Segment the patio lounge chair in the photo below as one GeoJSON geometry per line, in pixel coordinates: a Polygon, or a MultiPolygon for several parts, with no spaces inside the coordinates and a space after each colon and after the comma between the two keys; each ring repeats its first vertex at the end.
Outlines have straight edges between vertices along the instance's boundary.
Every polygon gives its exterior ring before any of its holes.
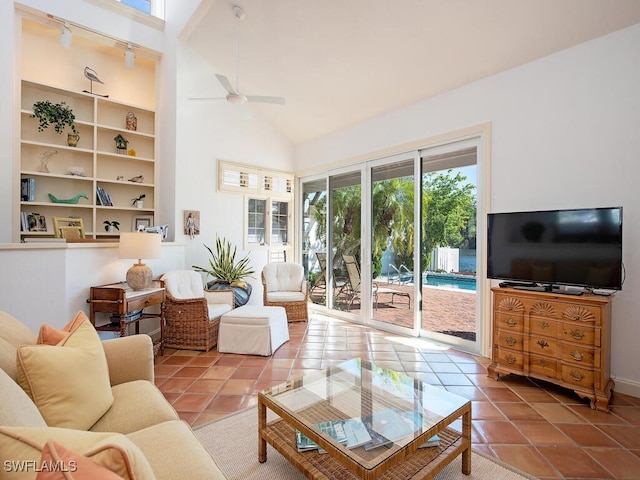
{"type": "MultiPolygon", "coordinates": [[[[342,256],[349,280],[350,287],[347,292],[347,296],[348,308],[350,308],[353,302],[360,294],[361,286],[361,281],[360,268],[354,256],[343,254],[342,256]]],[[[377,309],[378,303],[378,298],[380,294],[391,294],[391,302],[393,305],[396,296],[405,297],[407,301],[408,308],[410,308],[411,298],[410,293],[385,287],[381,287],[377,284],[373,283],[372,288],[372,292],[374,300],[374,308],[377,309]]]]}

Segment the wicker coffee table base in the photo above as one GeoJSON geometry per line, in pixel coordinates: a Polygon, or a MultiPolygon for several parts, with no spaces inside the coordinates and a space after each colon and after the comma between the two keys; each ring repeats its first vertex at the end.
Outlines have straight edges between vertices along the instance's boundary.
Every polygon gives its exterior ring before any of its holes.
{"type": "MultiPolygon", "coordinates": [[[[316,450],[298,453],[295,442],[295,430],[281,418],[267,424],[262,433],[262,438],[279,452],[308,478],[318,480],[358,480],[357,476],[329,454],[325,453],[320,453],[316,450]]],[[[470,445],[464,445],[462,434],[448,428],[438,433],[440,440],[440,446],[420,449],[377,477],[381,480],[412,479],[432,479],[436,475],[458,455],[463,453],[463,473],[470,474],[470,445]]]]}

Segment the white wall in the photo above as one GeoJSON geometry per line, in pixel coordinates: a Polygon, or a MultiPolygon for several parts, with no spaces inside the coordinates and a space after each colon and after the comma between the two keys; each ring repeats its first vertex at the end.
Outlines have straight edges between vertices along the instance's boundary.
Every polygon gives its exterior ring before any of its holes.
{"type": "Polygon", "coordinates": [[[250,304],[262,304],[262,288],[260,273],[267,260],[266,251],[243,251],[245,221],[243,215],[245,198],[241,195],[217,193],[217,160],[221,159],[234,162],[285,171],[293,171],[293,147],[282,135],[260,117],[257,110],[252,109],[252,120],[245,120],[239,108],[224,101],[196,101],[187,99],[194,96],[224,96],[224,90],[219,85],[210,66],[204,63],[199,55],[187,46],[180,45],[178,58],[176,152],[176,224],[181,225],[183,210],[200,210],[201,232],[193,240],[178,231],[176,238],[187,243],[187,265],[207,266],[209,255],[202,243],[214,246],[216,235],[227,238],[237,247],[239,256],[250,255],[252,268],[256,271],[255,278],[249,280],[253,287],[250,304]]]}
{"type": "Polygon", "coordinates": [[[640,327],[636,312],[640,310],[639,282],[640,258],[635,247],[640,243],[640,209],[637,172],[640,159],[640,85],[640,24],[547,57],[501,74],[305,144],[296,147],[296,171],[309,170],[310,166],[325,165],[365,153],[383,149],[486,122],[491,122],[491,211],[506,211],[554,208],[624,206],[624,260],[627,276],[622,292],[616,294],[613,306],[612,337],[612,374],[617,377],[616,390],[640,395],[640,375],[635,358],[640,327]]]}

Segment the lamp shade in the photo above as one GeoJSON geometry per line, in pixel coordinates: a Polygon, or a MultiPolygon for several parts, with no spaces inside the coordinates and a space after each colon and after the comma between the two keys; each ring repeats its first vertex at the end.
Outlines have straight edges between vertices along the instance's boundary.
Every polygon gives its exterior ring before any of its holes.
{"type": "Polygon", "coordinates": [[[138,259],[138,262],[128,269],[126,276],[126,283],[134,290],[141,290],[151,286],[153,277],[151,269],[140,260],[143,258],[161,258],[161,234],[140,232],[124,232],[120,235],[119,258],[131,258],[138,259]]]}
{"type": "Polygon", "coordinates": [[[120,234],[119,257],[125,259],[153,259],[161,257],[161,234],[138,232],[124,232],[120,234]]]}

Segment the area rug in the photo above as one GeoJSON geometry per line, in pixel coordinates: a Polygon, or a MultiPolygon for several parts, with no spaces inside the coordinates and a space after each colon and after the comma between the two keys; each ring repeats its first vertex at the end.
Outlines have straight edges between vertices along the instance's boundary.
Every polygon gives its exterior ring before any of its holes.
{"type": "MultiPolygon", "coordinates": [[[[217,461],[220,467],[230,480],[304,480],[304,476],[272,447],[268,445],[267,460],[264,464],[258,463],[257,410],[255,407],[236,413],[195,429],[195,435],[217,461]]],[[[434,478],[438,480],[530,480],[534,478],[476,452],[472,452],[472,473],[468,476],[461,474],[461,457],[459,456],[434,478]]]]}

